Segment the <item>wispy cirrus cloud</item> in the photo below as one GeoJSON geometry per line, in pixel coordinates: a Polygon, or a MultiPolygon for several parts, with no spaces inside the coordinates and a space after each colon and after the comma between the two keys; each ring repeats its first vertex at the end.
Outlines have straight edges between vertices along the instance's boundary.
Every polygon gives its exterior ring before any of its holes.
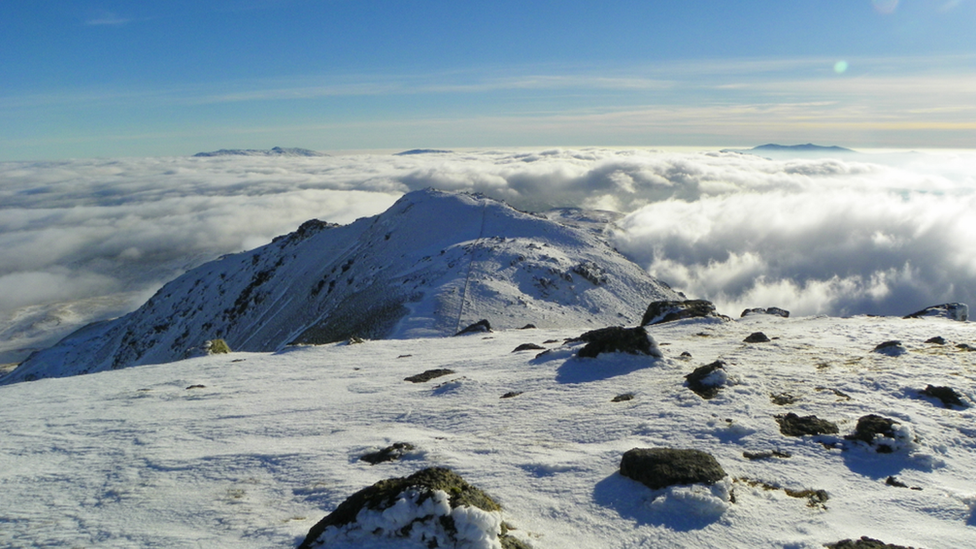
{"type": "Polygon", "coordinates": [[[108,11],[103,11],[85,20],[84,23],[87,26],[122,26],[134,21],[134,19],[122,16],[114,12],[108,11]]]}

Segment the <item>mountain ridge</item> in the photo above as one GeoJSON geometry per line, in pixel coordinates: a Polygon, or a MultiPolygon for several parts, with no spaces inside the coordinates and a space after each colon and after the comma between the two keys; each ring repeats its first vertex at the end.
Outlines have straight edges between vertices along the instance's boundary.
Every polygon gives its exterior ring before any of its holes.
{"type": "Polygon", "coordinates": [[[274,351],[290,344],[322,344],[356,337],[393,339],[452,335],[468,324],[486,318],[501,330],[531,324],[541,327],[587,326],[599,327],[637,322],[650,301],[683,297],[614,250],[603,238],[614,213],[570,209],[532,215],[483,196],[427,190],[405,194],[387,212],[342,226],[314,220],[260,248],[223,257],[192,270],[165,285],[139,309],[117,320],[86,326],[51,348],[37,352],[1,380],[0,384],[49,377],[56,377],[179,360],[209,339],[224,338],[235,351],[274,351]]]}

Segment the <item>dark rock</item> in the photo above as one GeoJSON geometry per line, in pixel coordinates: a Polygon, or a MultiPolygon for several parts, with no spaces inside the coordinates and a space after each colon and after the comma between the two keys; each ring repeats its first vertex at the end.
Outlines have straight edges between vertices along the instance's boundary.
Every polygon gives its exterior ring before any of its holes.
{"type": "Polygon", "coordinates": [[[604,284],[608,281],[608,277],[602,268],[594,262],[588,261],[575,266],[570,271],[580,276],[595,286],[600,286],[604,284]]]}
{"type": "Polygon", "coordinates": [[[657,301],[650,303],[639,325],[644,326],[674,321],[688,318],[703,317],[711,317],[729,320],[727,316],[716,314],[714,305],[710,302],[705,300],[696,300],[670,301],[657,301]]]}
{"type": "Polygon", "coordinates": [[[813,415],[801,417],[792,412],[785,415],[777,415],[775,418],[780,427],[781,434],[788,436],[801,436],[810,435],[833,434],[840,433],[837,425],[827,420],[820,419],[813,415]]]}
{"type": "Polygon", "coordinates": [[[948,342],[941,336],[936,336],[925,341],[925,343],[941,345],[944,345],[948,342]]]}
{"type": "Polygon", "coordinates": [[[906,319],[912,318],[935,317],[942,317],[960,321],[968,321],[968,305],[961,303],[948,303],[944,304],[931,306],[911,314],[902,317],[906,319]]]}
{"type": "Polygon", "coordinates": [[[638,355],[648,355],[660,358],[662,355],[656,344],[643,327],[630,328],[616,327],[610,327],[586,332],[573,341],[583,341],[588,343],[577,353],[579,357],[590,358],[595,357],[601,353],[622,352],[638,355]]]}
{"type": "MultiPolygon", "coordinates": [[[[489,496],[479,489],[469,484],[457,474],[445,468],[428,468],[420,471],[408,477],[383,480],[355,493],[343,502],[332,512],[312,527],[298,549],[306,549],[323,546],[325,541],[318,541],[330,526],[339,528],[356,524],[359,513],[365,510],[381,512],[393,506],[401,498],[421,503],[434,496],[436,490],[448,493],[450,508],[465,507],[474,507],[490,512],[500,511],[501,507],[489,496]]],[[[454,546],[460,541],[456,539],[457,529],[451,516],[435,512],[435,514],[415,518],[400,529],[393,531],[374,530],[370,534],[390,538],[409,538],[411,530],[418,522],[430,532],[422,540],[432,547],[445,546],[454,546]]],[[[501,532],[496,532],[505,549],[526,548],[525,544],[507,534],[504,524],[501,532]]]]}
{"type": "Polygon", "coordinates": [[[722,467],[710,454],[693,449],[649,448],[634,448],[624,453],[620,466],[621,475],[638,481],[652,489],[660,489],[675,485],[702,484],[713,484],[727,475],[722,467]]]}
{"type": "Polygon", "coordinates": [[[750,343],[761,343],[768,342],[771,340],[762,332],[754,332],[745,338],[743,342],[750,343]]]}
{"type": "Polygon", "coordinates": [[[678,356],[681,358],[692,358],[692,356],[690,352],[684,351],[678,356]]]}
{"type": "Polygon", "coordinates": [[[965,343],[961,343],[956,345],[956,349],[957,348],[961,350],[969,352],[973,352],[976,351],[976,347],[973,346],[965,343]]]}
{"type": "Polygon", "coordinates": [[[520,395],[524,393],[521,391],[510,391],[499,397],[503,399],[512,398],[520,395]]]}
{"type": "Polygon", "coordinates": [[[777,405],[782,406],[792,404],[798,401],[800,398],[788,393],[780,393],[778,394],[770,394],[771,402],[777,405]]]}
{"type": "Polygon", "coordinates": [[[908,488],[915,491],[922,491],[921,487],[914,486],[912,487],[902,482],[893,476],[888,476],[886,480],[885,484],[889,486],[904,488],[908,488]]]}
{"type": "Polygon", "coordinates": [[[925,389],[920,392],[922,395],[940,400],[945,408],[950,408],[954,406],[962,408],[968,407],[961,399],[959,394],[951,388],[946,386],[936,386],[928,385],[925,389]]]}
{"type": "Polygon", "coordinates": [[[899,423],[889,418],[873,414],[860,417],[853,433],[844,437],[847,440],[863,442],[874,448],[877,453],[892,453],[895,448],[893,444],[895,437],[894,426],[899,423]],[[883,440],[884,439],[890,439],[890,442],[883,440]]]}
{"type": "Polygon", "coordinates": [[[803,499],[807,499],[807,506],[813,508],[819,507],[823,509],[827,509],[825,503],[829,500],[829,496],[825,490],[815,490],[811,489],[801,490],[794,490],[786,488],[784,491],[788,496],[803,499]]]}
{"type": "Polygon", "coordinates": [[[719,360],[707,365],[696,368],[692,373],[685,376],[687,386],[698,395],[705,399],[710,399],[715,397],[719,392],[724,381],[724,377],[720,378],[713,374],[718,370],[724,370],[725,363],[719,360]]]}
{"type": "Polygon", "coordinates": [[[635,395],[632,393],[624,393],[614,397],[611,402],[620,402],[629,401],[633,399],[635,395]]]}
{"type": "Polygon", "coordinates": [[[890,341],[887,341],[877,345],[872,352],[883,354],[889,356],[898,356],[907,352],[907,350],[900,341],[894,340],[890,341]]]}
{"type": "Polygon", "coordinates": [[[518,352],[528,350],[545,350],[546,348],[537,344],[531,343],[524,343],[526,344],[521,344],[515,348],[512,352],[518,352]]]}
{"type": "Polygon", "coordinates": [[[743,457],[752,460],[768,459],[774,457],[786,459],[793,457],[790,453],[777,450],[771,450],[773,451],[751,452],[743,452],[743,457]]]}
{"type": "Polygon", "coordinates": [[[828,391],[832,392],[836,396],[837,396],[839,400],[851,400],[851,397],[847,394],[835,388],[821,387],[818,386],[814,389],[817,391],[828,391]]]}
{"type": "Polygon", "coordinates": [[[361,456],[360,460],[374,465],[380,463],[398,460],[405,454],[414,450],[416,448],[411,444],[402,442],[398,442],[381,450],[361,456]]]}
{"type": "Polygon", "coordinates": [[[900,481],[893,476],[888,476],[886,480],[885,484],[890,486],[907,488],[908,485],[900,481]]]}
{"type": "Polygon", "coordinates": [[[201,389],[206,388],[206,386],[201,384],[195,384],[187,387],[186,386],[186,390],[201,389]]]}
{"type": "Polygon", "coordinates": [[[530,323],[529,323],[520,328],[521,330],[532,329],[536,329],[536,327],[534,324],[530,323]]]}
{"type": "Polygon", "coordinates": [[[442,376],[454,374],[455,372],[449,369],[431,369],[419,374],[405,378],[403,380],[415,383],[422,383],[442,376]]]}
{"type": "Polygon", "coordinates": [[[790,315],[790,311],[776,307],[771,307],[769,308],[750,308],[746,309],[741,313],[740,318],[747,316],[761,314],[780,316],[787,319],[790,315]]]}
{"type": "Polygon", "coordinates": [[[456,336],[461,335],[476,333],[483,333],[492,332],[489,320],[483,319],[477,322],[470,325],[455,334],[456,336]]]}
{"type": "Polygon", "coordinates": [[[891,544],[887,544],[883,542],[863,535],[859,540],[846,539],[835,543],[825,545],[830,549],[916,549],[913,547],[909,547],[891,544]]]}

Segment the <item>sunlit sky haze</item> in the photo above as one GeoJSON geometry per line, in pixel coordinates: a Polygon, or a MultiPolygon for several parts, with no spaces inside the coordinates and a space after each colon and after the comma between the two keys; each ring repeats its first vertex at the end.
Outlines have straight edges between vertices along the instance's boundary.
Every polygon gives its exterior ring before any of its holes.
{"type": "Polygon", "coordinates": [[[429,147],[608,146],[725,146],[809,142],[865,148],[971,148],[976,139],[976,0],[656,1],[494,1],[490,2],[305,0],[132,1],[7,1],[0,2],[0,161],[73,157],[179,155],[218,148],[269,148],[276,145],[328,150],[429,147]]]}

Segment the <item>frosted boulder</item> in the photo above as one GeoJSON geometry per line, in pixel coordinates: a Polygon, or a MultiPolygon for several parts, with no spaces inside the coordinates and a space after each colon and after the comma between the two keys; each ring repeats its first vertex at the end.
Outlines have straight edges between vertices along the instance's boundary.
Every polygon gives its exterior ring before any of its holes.
{"type": "Polygon", "coordinates": [[[686,380],[686,385],[694,392],[704,399],[711,399],[718,395],[720,389],[726,385],[728,381],[728,377],[725,367],[725,362],[718,360],[714,362],[697,368],[691,373],[685,376],[686,380]]]}
{"type": "Polygon", "coordinates": [[[863,443],[878,453],[893,453],[900,450],[912,450],[916,446],[914,433],[910,426],[902,424],[892,419],[873,414],[860,417],[854,432],[844,438],[850,441],[863,443]]]}
{"type": "Polygon", "coordinates": [[[310,529],[299,549],[323,547],[350,541],[361,542],[367,547],[370,539],[402,540],[403,544],[433,547],[452,547],[468,549],[526,549],[527,545],[509,535],[501,519],[501,507],[485,493],[463,480],[460,476],[446,468],[428,468],[407,477],[383,480],[350,496],[333,511],[310,529]]]}
{"type": "Polygon", "coordinates": [[[780,431],[783,435],[796,437],[809,435],[836,434],[839,430],[836,424],[827,420],[820,419],[813,415],[801,417],[792,412],[785,415],[777,415],[775,418],[780,427],[780,431]]]}

